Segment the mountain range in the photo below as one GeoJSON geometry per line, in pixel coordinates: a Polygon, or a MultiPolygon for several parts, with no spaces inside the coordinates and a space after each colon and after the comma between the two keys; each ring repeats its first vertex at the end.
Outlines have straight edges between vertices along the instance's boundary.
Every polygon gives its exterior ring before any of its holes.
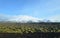
{"type": "Polygon", "coordinates": [[[37,18],[30,16],[22,15],[17,16],[7,17],[2,16],[4,17],[0,16],[0,21],[5,21],[16,22],[25,22],[23,23],[30,22],[54,22],[50,20],[48,20],[37,18]]]}

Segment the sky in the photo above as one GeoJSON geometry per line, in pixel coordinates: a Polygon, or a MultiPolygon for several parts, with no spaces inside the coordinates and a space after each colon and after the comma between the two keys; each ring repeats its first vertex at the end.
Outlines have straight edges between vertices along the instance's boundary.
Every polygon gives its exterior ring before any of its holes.
{"type": "Polygon", "coordinates": [[[16,16],[23,15],[30,16],[38,18],[50,19],[55,20],[60,20],[60,0],[0,0],[0,17],[1,15],[5,16],[3,15],[8,16],[8,15],[11,16],[16,16]]]}

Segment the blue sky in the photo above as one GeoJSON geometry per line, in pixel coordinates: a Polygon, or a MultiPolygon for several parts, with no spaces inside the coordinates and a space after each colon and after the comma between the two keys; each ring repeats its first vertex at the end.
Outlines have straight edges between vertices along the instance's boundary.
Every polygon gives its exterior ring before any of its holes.
{"type": "Polygon", "coordinates": [[[9,16],[20,15],[26,15],[40,18],[44,18],[47,19],[47,18],[56,16],[56,17],[60,16],[60,0],[0,0],[0,14],[11,15],[9,16]]]}

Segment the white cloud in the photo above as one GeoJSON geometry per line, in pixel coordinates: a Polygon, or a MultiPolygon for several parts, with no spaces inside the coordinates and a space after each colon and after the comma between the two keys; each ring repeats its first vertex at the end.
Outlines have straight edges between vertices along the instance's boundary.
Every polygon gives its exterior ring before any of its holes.
{"type": "Polygon", "coordinates": [[[57,15],[49,17],[49,21],[50,20],[53,22],[60,22],[60,15],[57,15]]]}

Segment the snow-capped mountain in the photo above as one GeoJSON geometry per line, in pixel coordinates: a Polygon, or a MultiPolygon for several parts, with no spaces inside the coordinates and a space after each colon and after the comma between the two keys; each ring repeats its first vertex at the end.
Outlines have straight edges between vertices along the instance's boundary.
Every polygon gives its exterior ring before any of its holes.
{"type": "Polygon", "coordinates": [[[21,15],[19,16],[14,16],[9,19],[8,20],[8,21],[12,21],[21,22],[29,22],[30,21],[35,22],[39,22],[41,20],[42,22],[42,19],[37,18],[30,16],[22,15],[24,16],[21,15]]]}
{"type": "Polygon", "coordinates": [[[57,19],[56,17],[51,18],[47,19],[38,18],[30,16],[24,15],[12,16],[1,16],[0,14],[0,21],[4,21],[17,22],[25,22],[23,23],[28,22],[60,22],[59,20],[60,20],[60,19],[57,19]],[[53,20],[53,18],[54,18],[54,19],[53,20]]]}
{"type": "Polygon", "coordinates": [[[37,22],[42,21],[42,19],[30,16],[24,15],[20,15],[16,16],[8,16],[10,17],[4,16],[0,16],[0,21],[5,21],[16,22],[30,22],[28,21],[33,22],[37,22]]]}

